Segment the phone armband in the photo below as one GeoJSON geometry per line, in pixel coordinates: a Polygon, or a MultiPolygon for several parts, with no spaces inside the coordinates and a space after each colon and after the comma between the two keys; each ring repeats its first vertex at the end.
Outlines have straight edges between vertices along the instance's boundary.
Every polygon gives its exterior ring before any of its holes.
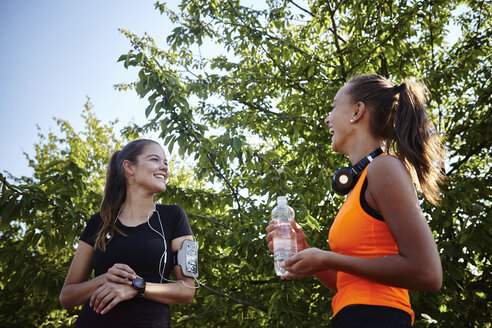
{"type": "Polygon", "coordinates": [[[183,274],[188,277],[197,278],[199,274],[198,271],[198,244],[196,241],[185,239],[181,247],[178,251],[173,253],[174,260],[174,264],[180,266],[183,274]]]}

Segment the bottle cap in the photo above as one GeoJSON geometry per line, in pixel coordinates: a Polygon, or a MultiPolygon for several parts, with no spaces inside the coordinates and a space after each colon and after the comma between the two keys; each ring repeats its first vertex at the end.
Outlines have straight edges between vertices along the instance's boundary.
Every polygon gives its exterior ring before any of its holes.
{"type": "Polygon", "coordinates": [[[286,196],[278,196],[277,200],[277,204],[279,205],[283,205],[287,204],[287,201],[286,196]]]}

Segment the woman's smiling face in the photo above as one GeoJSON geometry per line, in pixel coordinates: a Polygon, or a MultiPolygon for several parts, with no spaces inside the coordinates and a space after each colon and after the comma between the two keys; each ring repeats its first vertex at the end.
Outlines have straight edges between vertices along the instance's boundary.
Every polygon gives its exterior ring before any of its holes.
{"type": "Polygon", "coordinates": [[[166,189],[166,184],[169,174],[169,168],[166,156],[161,146],[155,143],[150,143],[145,146],[143,151],[137,158],[137,163],[132,165],[134,176],[132,180],[133,184],[144,188],[153,193],[164,192],[166,189]]]}
{"type": "Polygon", "coordinates": [[[344,153],[344,147],[348,137],[353,130],[353,126],[350,121],[353,114],[354,104],[352,98],[350,97],[349,90],[350,86],[346,85],[338,91],[333,101],[333,108],[329,115],[325,118],[325,122],[329,127],[330,134],[333,134],[332,141],[332,149],[337,152],[344,153]]]}

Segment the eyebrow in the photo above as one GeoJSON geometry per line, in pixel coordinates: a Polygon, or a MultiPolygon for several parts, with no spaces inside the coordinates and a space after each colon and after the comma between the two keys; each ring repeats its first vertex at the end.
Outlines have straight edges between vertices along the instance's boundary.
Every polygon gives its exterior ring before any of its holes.
{"type": "MultiPolygon", "coordinates": [[[[151,155],[147,155],[146,158],[153,157],[154,156],[160,158],[160,156],[156,154],[149,154],[151,155]]],[[[164,160],[167,161],[167,158],[164,157],[164,160]]]]}

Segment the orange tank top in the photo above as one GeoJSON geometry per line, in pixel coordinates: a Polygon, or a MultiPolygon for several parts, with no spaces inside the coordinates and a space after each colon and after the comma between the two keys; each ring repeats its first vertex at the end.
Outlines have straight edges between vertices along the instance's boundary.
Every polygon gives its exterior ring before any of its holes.
{"type": "MultiPolygon", "coordinates": [[[[329,231],[329,244],[332,251],[343,255],[368,258],[398,254],[398,247],[381,215],[369,207],[365,201],[365,190],[367,186],[366,174],[367,166],[362,173],[357,183],[340,209],[329,231]]],[[[378,283],[339,271],[337,275],[337,292],[332,302],[333,317],[343,308],[349,305],[359,304],[387,306],[403,310],[411,315],[413,324],[414,314],[410,304],[408,290],[378,283]]]]}

